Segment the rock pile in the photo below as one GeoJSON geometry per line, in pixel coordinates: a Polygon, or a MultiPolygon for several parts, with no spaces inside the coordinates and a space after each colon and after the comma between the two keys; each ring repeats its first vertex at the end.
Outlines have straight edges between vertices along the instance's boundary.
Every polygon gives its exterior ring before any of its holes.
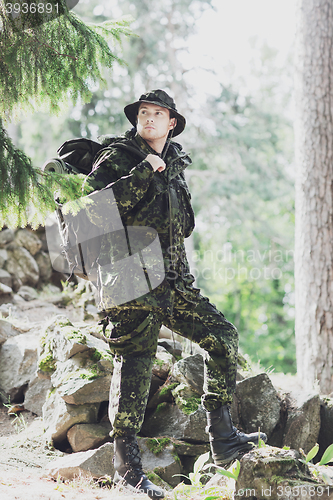
{"type": "MultiPolygon", "coordinates": [[[[0,231],[0,294],[2,318],[0,324],[0,395],[3,400],[25,404],[24,408],[43,418],[46,441],[65,453],[65,457],[50,466],[50,474],[70,479],[77,471],[92,476],[112,475],[113,444],[109,435],[111,429],[107,414],[110,384],[113,368],[113,358],[98,322],[97,311],[89,294],[85,297],[87,285],[78,285],[80,300],[73,309],[58,309],[68,304],[65,294],[60,294],[60,289],[53,289],[53,298],[46,303],[41,300],[37,291],[52,275],[51,265],[43,246],[43,238],[28,230],[0,231]],[[28,322],[22,323],[20,315],[10,315],[10,307],[19,307],[24,317],[28,314],[28,322]],[[35,315],[32,322],[28,312],[35,315]]],[[[195,458],[209,450],[205,413],[200,404],[203,387],[203,352],[194,346],[194,354],[187,353],[182,342],[166,338],[161,334],[152,374],[150,394],[140,440],[144,467],[172,486],[182,479],[174,475],[191,471],[195,458]]],[[[300,393],[296,395],[275,387],[267,373],[255,373],[239,368],[236,392],[231,410],[235,425],[246,432],[261,430],[268,435],[268,444],[277,447],[289,446],[297,450],[301,447],[306,454],[319,439],[322,452],[332,441],[333,399],[321,397],[317,394],[300,393]]]]}

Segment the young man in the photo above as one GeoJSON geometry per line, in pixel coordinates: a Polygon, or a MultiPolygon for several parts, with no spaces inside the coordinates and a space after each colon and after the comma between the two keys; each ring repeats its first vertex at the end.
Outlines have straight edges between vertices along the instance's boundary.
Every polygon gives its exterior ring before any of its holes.
{"type": "MultiPolygon", "coordinates": [[[[152,365],[156,351],[159,331],[162,324],[199,345],[206,352],[204,360],[205,376],[202,404],[207,412],[208,429],[214,463],[223,465],[251,449],[258,440],[258,433],[247,435],[237,431],[232,424],[229,408],[235,388],[237,364],[238,336],[236,329],[193,285],[194,278],[190,273],[183,240],[190,235],[194,227],[194,216],[190,200],[190,195],[184,176],[184,169],[192,162],[180,145],[170,139],[180,134],[185,128],[186,120],[177,110],[173,99],[163,90],[154,90],[141,96],[139,100],[124,107],[125,114],[134,128],[121,141],[121,147],[106,143],[89,178],[90,185],[100,194],[112,191],[127,238],[133,228],[147,228],[158,233],[165,273],[158,285],[143,295],[137,294],[129,301],[119,299],[119,290],[129,285],[122,278],[122,266],[119,251],[121,232],[110,233],[103,236],[101,252],[98,262],[98,285],[102,307],[113,326],[108,342],[115,355],[113,376],[111,384],[109,414],[113,429],[115,453],[114,465],[116,470],[115,481],[124,480],[127,485],[145,491],[151,498],[163,498],[163,491],[149,481],[143,472],[136,437],[143,422],[150,385],[152,365]]],[[[101,213],[105,219],[109,207],[89,206],[89,216],[95,224],[101,223],[101,213]]],[[[137,277],[133,275],[130,281],[131,289],[136,287],[137,277]]],[[[150,269],[158,267],[154,261],[150,269]]],[[[266,436],[261,433],[260,438],[266,440],[266,436]]]]}

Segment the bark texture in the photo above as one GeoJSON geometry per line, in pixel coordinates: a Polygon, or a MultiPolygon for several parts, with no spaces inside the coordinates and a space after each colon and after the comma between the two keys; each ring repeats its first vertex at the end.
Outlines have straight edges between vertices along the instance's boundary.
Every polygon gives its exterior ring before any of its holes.
{"type": "Polygon", "coordinates": [[[311,388],[318,379],[322,393],[333,392],[333,271],[332,224],[333,202],[332,192],[333,178],[333,119],[332,115],[333,95],[332,81],[333,75],[333,15],[332,0],[299,0],[298,7],[296,46],[296,76],[295,80],[296,114],[295,134],[296,138],[296,215],[295,258],[296,302],[296,347],[298,372],[306,388],[311,388]]]}

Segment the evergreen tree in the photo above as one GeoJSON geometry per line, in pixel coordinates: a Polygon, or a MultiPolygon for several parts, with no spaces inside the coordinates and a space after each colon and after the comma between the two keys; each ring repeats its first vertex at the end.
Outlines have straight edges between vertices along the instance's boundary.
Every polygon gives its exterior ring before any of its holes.
{"type": "Polygon", "coordinates": [[[80,183],[78,178],[65,180],[54,174],[42,174],[40,170],[33,167],[29,158],[14,146],[3,126],[19,109],[32,110],[42,106],[52,112],[58,112],[60,102],[70,99],[75,103],[79,98],[86,102],[91,96],[90,85],[103,80],[102,67],[111,68],[115,60],[119,60],[109,46],[107,40],[120,41],[121,34],[129,34],[129,20],[115,22],[110,21],[97,25],[87,25],[68,9],[64,0],[52,0],[45,3],[39,2],[36,10],[28,3],[7,2],[0,5],[0,86],[2,98],[0,104],[0,173],[2,181],[0,195],[0,226],[23,226],[29,223],[35,226],[42,222],[47,212],[53,208],[53,190],[55,186],[69,197],[78,196],[80,183]],[[23,5],[27,5],[28,11],[24,12],[23,5]]]}
{"type": "Polygon", "coordinates": [[[49,120],[47,115],[33,119],[40,126],[33,128],[25,122],[20,126],[21,143],[35,145],[35,156],[40,164],[54,154],[57,147],[68,138],[82,136],[94,139],[106,133],[120,134],[130,127],[122,108],[145,91],[154,88],[163,88],[174,97],[179,109],[187,118],[186,132],[178,139],[192,156],[193,165],[184,172],[189,182],[196,215],[196,227],[194,235],[194,269],[197,273],[197,284],[240,330],[240,343],[243,352],[267,366],[272,365],[280,371],[295,371],[295,357],[293,323],[293,180],[287,172],[292,163],[293,149],[293,137],[291,121],[286,116],[292,82],[285,67],[279,67],[275,58],[276,54],[267,47],[263,47],[256,79],[262,83],[257,93],[248,91],[246,81],[242,85],[234,80],[230,85],[221,85],[221,94],[204,101],[202,105],[193,104],[197,92],[195,79],[186,78],[188,67],[184,67],[180,55],[186,51],[188,38],[203,10],[210,7],[210,2],[185,0],[156,1],[153,8],[140,0],[113,2],[89,0],[89,12],[85,3],[79,4],[76,9],[82,18],[99,22],[120,14],[133,14],[136,20],[132,27],[137,36],[126,39],[123,48],[124,59],[131,62],[130,66],[120,67],[116,64],[111,78],[107,79],[107,89],[97,88],[88,103],[77,106],[66,115],[49,120]],[[221,262],[223,252],[228,256],[228,248],[234,260],[221,262]],[[281,80],[286,91],[281,93],[281,80]],[[225,273],[236,276],[230,280],[225,273]],[[238,274],[238,263],[243,271],[238,274]]]}

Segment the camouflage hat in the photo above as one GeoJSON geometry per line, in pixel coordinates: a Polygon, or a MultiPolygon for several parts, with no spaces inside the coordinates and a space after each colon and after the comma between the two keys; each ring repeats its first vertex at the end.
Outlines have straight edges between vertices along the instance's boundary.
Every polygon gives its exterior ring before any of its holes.
{"type": "Polygon", "coordinates": [[[126,106],[124,109],[125,114],[128,119],[133,126],[136,126],[138,110],[141,103],[145,102],[148,103],[153,104],[169,109],[177,120],[177,124],[173,132],[172,136],[176,136],[180,134],[185,128],[186,122],[185,118],[180,114],[178,112],[174,101],[165,91],[158,89],[159,90],[154,90],[142,95],[139,100],[126,106]]]}

